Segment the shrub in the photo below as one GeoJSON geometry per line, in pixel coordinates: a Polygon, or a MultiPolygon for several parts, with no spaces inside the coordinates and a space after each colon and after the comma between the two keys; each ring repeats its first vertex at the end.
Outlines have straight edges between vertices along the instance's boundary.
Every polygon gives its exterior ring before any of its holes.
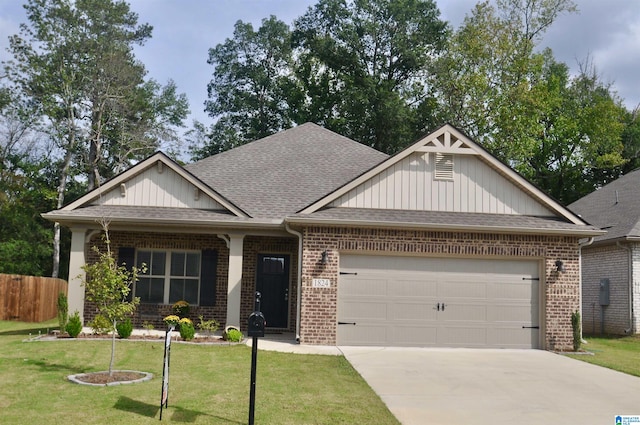
{"type": "Polygon", "coordinates": [[[195,335],[195,329],[191,320],[187,318],[183,318],[179,321],[180,329],[180,335],[184,340],[189,341],[193,339],[195,335]]]}
{"type": "Polygon", "coordinates": [[[167,316],[163,319],[164,323],[168,326],[177,326],[181,318],[176,315],[170,315],[168,316],[167,316]]]}
{"type": "Polygon", "coordinates": [[[64,292],[60,292],[58,296],[57,303],[57,315],[59,326],[60,332],[64,331],[68,320],[68,298],[64,292]]]}
{"type": "Polygon", "coordinates": [[[199,318],[199,322],[197,326],[200,331],[212,334],[218,330],[220,325],[216,320],[211,320],[205,321],[202,315],[200,315],[199,318]]]}
{"type": "Polygon", "coordinates": [[[177,301],[172,307],[173,313],[181,318],[187,317],[189,314],[190,308],[189,303],[183,300],[179,301],[177,301]]]}
{"type": "Polygon", "coordinates": [[[240,342],[243,338],[243,334],[237,329],[232,327],[228,327],[224,334],[224,339],[230,342],[240,342]]]}
{"type": "Polygon", "coordinates": [[[119,337],[123,339],[125,339],[129,338],[132,333],[133,329],[132,321],[128,318],[123,321],[117,323],[116,328],[119,337]]]}
{"type": "Polygon", "coordinates": [[[578,351],[581,347],[582,340],[581,339],[581,316],[579,311],[575,311],[575,312],[571,314],[571,321],[573,337],[573,350],[578,351]]]}
{"type": "Polygon", "coordinates": [[[100,314],[97,314],[93,320],[88,324],[92,329],[94,334],[101,335],[105,335],[109,333],[113,329],[113,325],[107,318],[100,314]]]}
{"type": "Polygon", "coordinates": [[[73,338],[75,338],[79,335],[82,330],[82,323],[78,312],[76,311],[69,319],[65,327],[65,331],[73,338]]]}

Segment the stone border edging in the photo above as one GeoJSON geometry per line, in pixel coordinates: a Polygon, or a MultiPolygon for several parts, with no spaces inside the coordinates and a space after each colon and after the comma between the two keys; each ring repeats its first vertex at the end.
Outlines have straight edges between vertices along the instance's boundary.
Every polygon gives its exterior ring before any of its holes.
{"type": "MultiPolygon", "coordinates": [[[[85,382],[78,379],[80,377],[92,374],[93,373],[86,373],[70,375],[66,378],[70,381],[77,384],[84,385],[104,387],[105,386],[113,386],[131,384],[145,382],[150,380],[153,378],[153,374],[148,372],[135,371],[129,370],[115,370],[112,372],[131,372],[146,375],[141,378],[135,380],[127,381],[116,381],[104,384],[100,384],[85,382]]],[[[103,373],[109,371],[104,371],[102,372],[92,372],[95,373],[103,373]]]]}

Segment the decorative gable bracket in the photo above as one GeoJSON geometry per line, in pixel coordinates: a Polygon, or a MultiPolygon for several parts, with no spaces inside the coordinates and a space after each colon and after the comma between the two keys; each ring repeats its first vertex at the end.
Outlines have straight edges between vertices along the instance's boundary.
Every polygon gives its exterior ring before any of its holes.
{"type": "Polygon", "coordinates": [[[425,143],[421,146],[416,148],[416,152],[433,152],[443,154],[448,154],[479,155],[479,152],[468,145],[463,141],[453,135],[450,131],[446,131],[437,137],[435,137],[425,143]]]}

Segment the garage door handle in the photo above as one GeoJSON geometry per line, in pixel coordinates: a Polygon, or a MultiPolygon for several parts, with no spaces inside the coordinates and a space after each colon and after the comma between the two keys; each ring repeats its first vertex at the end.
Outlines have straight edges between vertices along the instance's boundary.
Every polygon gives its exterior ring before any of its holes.
{"type": "Polygon", "coordinates": [[[343,322],[339,321],[338,324],[339,325],[356,325],[356,323],[354,322],[343,322]]]}
{"type": "Polygon", "coordinates": [[[538,329],[541,327],[537,326],[522,326],[523,329],[538,329]]]}

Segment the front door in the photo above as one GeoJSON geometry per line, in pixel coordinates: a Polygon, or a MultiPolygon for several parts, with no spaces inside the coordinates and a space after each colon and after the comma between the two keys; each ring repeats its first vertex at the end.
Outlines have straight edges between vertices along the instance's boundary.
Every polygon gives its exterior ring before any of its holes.
{"type": "Polygon", "coordinates": [[[266,326],[273,328],[288,328],[289,298],[289,256],[280,254],[259,254],[258,260],[256,288],[261,294],[261,310],[266,320],[266,326]]]}

